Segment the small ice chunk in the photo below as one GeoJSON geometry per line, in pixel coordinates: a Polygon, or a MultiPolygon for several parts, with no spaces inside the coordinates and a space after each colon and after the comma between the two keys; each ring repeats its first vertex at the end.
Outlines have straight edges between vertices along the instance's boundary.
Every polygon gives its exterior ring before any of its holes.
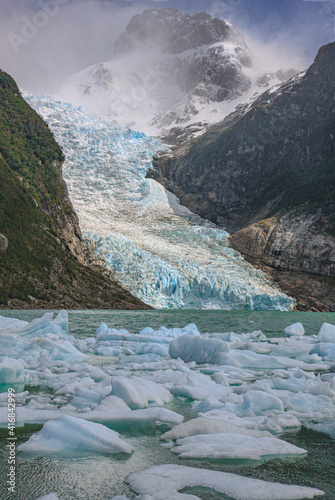
{"type": "Polygon", "coordinates": [[[237,500],[289,500],[312,499],[318,496],[325,495],[323,491],[317,489],[292,485],[287,485],[249,478],[229,473],[204,469],[188,467],[171,464],[153,466],[141,471],[136,472],[127,477],[126,480],[134,491],[141,495],[147,495],[155,500],[198,500],[198,496],[180,493],[178,492],[187,487],[203,487],[224,494],[228,497],[237,500]]]}
{"type": "Polygon", "coordinates": [[[238,459],[259,460],[267,458],[306,455],[307,451],[277,438],[273,437],[263,437],[257,438],[243,434],[235,434],[219,433],[217,434],[204,434],[196,435],[177,440],[177,446],[171,450],[178,454],[180,458],[201,458],[224,459],[238,459]]]}
{"type": "Polygon", "coordinates": [[[24,366],[21,360],[12,359],[7,357],[0,357],[0,384],[11,384],[20,383],[25,381],[24,371],[24,366]]]}
{"type": "Polygon", "coordinates": [[[150,335],[154,334],[154,330],[150,327],[146,327],[142,330],[141,330],[139,334],[142,335],[150,335]]]}
{"type": "Polygon", "coordinates": [[[205,413],[212,410],[224,408],[225,404],[219,401],[214,397],[212,396],[208,396],[208,397],[204,399],[201,401],[195,401],[192,405],[192,411],[195,413],[205,413]]]}
{"type": "Polygon", "coordinates": [[[170,389],[171,393],[178,396],[187,397],[191,399],[198,400],[203,400],[209,396],[213,396],[216,398],[224,398],[228,395],[232,393],[232,389],[229,387],[224,387],[220,384],[213,382],[209,376],[195,372],[190,372],[187,376],[187,380],[186,384],[176,385],[170,389]]]}
{"type": "Polygon", "coordinates": [[[22,444],[17,447],[18,451],[31,452],[61,452],[64,450],[70,450],[100,452],[109,453],[132,453],[133,447],[121,440],[118,433],[100,424],[89,422],[85,420],[70,416],[62,416],[58,420],[45,423],[41,431],[33,435],[27,442],[22,444]]]}
{"type": "Polygon", "coordinates": [[[259,431],[245,428],[225,421],[212,418],[207,418],[197,417],[199,418],[192,419],[184,423],[179,424],[169,431],[164,434],[159,438],[162,440],[175,440],[201,434],[218,434],[222,433],[231,434],[239,434],[256,437],[271,437],[271,434],[265,431],[259,431]]]}
{"type": "Polygon", "coordinates": [[[139,409],[147,407],[149,404],[153,404],[161,406],[171,401],[171,394],[166,388],[154,382],[136,377],[127,378],[125,377],[113,377],[111,382],[112,384],[112,395],[117,396],[125,401],[126,404],[132,409],[139,409]]]}
{"type": "Polygon", "coordinates": [[[49,493],[51,494],[44,495],[40,497],[39,497],[35,500],[61,500],[61,498],[55,493],[49,493]]]}
{"type": "Polygon", "coordinates": [[[108,326],[103,322],[102,322],[99,327],[96,331],[96,335],[99,336],[104,334],[107,333],[108,329],[108,326]]]}
{"type": "Polygon", "coordinates": [[[298,322],[289,326],[284,329],[284,333],[285,333],[287,337],[296,336],[303,336],[305,332],[303,325],[299,322],[298,322]]]}
{"type": "Polygon", "coordinates": [[[55,325],[58,325],[61,329],[65,331],[65,333],[68,333],[68,312],[65,310],[61,310],[53,321],[54,326],[55,325]]]}
{"type": "Polygon", "coordinates": [[[221,340],[213,338],[206,338],[199,336],[191,336],[187,334],[176,339],[170,344],[169,353],[172,358],[180,358],[186,362],[194,361],[198,364],[219,364],[221,361],[221,353],[225,353],[229,352],[229,345],[221,340]]]}
{"type": "Polygon", "coordinates": [[[29,323],[25,321],[22,321],[18,319],[14,318],[4,317],[0,315],[0,330],[8,330],[17,328],[21,328],[27,326],[29,323]]]}
{"type": "Polygon", "coordinates": [[[114,413],[123,412],[131,412],[131,410],[127,404],[121,398],[111,395],[113,396],[108,396],[102,400],[100,404],[94,409],[97,411],[101,411],[114,413]]]}
{"type": "Polygon", "coordinates": [[[237,405],[236,410],[241,413],[244,413],[248,411],[252,411],[256,415],[260,415],[264,412],[268,410],[275,410],[284,411],[284,407],[283,403],[279,398],[272,394],[267,393],[260,391],[253,390],[249,390],[246,394],[243,395],[243,402],[239,405],[237,405]]]}
{"type": "Polygon", "coordinates": [[[328,343],[335,343],[335,325],[330,324],[325,322],[326,323],[323,323],[319,331],[318,336],[318,340],[319,342],[328,343]]]}

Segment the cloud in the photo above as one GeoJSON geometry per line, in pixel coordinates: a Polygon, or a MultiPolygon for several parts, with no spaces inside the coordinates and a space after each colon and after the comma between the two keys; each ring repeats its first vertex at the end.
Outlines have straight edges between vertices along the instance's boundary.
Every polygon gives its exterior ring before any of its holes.
{"type": "Polygon", "coordinates": [[[20,0],[9,6],[4,5],[1,1],[0,12],[0,67],[11,74],[18,82],[23,87],[34,92],[45,92],[63,78],[92,64],[110,59],[113,53],[113,44],[125,27],[132,15],[143,10],[142,5],[133,6],[123,2],[123,8],[116,7],[113,2],[76,0],[41,0],[37,3],[20,0]]]}
{"type": "Polygon", "coordinates": [[[49,93],[60,81],[74,73],[89,66],[112,58],[114,42],[125,28],[131,17],[149,7],[176,7],[188,12],[206,10],[218,17],[227,18],[232,21],[249,40],[255,51],[262,54],[264,65],[277,60],[285,66],[300,65],[308,65],[316,54],[317,50],[330,36],[324,27],[321,15],[327,5],[333,5],[333,2],[322,3],[312,0],[267,0],[182,0],[28,0],[15,0],[15,2],[0,2],[0,68],[10,73],[23,88],[34,92],[49,93]]]}

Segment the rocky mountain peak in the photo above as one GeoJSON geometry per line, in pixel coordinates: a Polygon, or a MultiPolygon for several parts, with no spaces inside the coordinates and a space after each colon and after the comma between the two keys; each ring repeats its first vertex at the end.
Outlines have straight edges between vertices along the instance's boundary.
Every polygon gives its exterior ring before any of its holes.
{"type": "Polygon", "coordinates": [[[115,55],[122,55],[135,49],[146,47],[159,47],[162,52],[173,54],[179,54],[187,50],[194,49],[205,45],[209,45],[231,39],[236,43],[240,43],[245,44],[243,37],[231,26],[223,20],[213,17],[209,14],[202,12],[192,16],[182,13],[175,9],[151,9],[145,11],[141,14],[132,17],[124,33],[120,36],[119,40],[115,43],[114,50],[115,55]]]}

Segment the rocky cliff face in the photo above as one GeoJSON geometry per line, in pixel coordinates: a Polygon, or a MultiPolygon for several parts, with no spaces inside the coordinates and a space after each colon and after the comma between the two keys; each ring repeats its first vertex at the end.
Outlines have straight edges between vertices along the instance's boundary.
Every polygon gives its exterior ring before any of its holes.
{"type": "Polygon", "coordinates": [[[334,213],[335,201],[334,153],[335,119],[334,93],[335,89],[335,42],[321,48],[313,64],[305,73],[293,78],[287,83],[264,93],[254,104],[239,109],[205,134],[171,154],[165,154],[155,157],[151,175],[175,193],[188,208],[236,233],[231,238],[232,244],[254,262],[267,267],[278,273],[291,273],[290,283],[282,283],[282,287],[298,299],[298,307],[334,310],[334,294],[332,281],[335,277],[335,217],[334,213]],[[321,297],[322,293],[315,291],[314,299],[307,301],[303,293],[295,291],[294,274],[301,290],[301,276],[305,277],[306,287],[308,279],[315,280],[317,276],[328,280],[322,290],[328,289],[327,297],[321,297]]]}
{"type": "Polygon", "coordinates": [[[254,67],[250,51],[242,35],[231,25],[206,13],[201,13],[191,16],[174,9],[150,9],[132,18],[126,29],[114,46],[114,58],[110,61],[92,66],[73,76],[63,83],[55,98],[78,106],[95,115],[115,119],[120,126],[136,129],[151,135],[164,137],[164,142],[173,143],[183,140],[184,135],[192,136],[193,132],[206,129],[209,124],[217,122],[233,110],[236,105],[253,98],[253,93],[262,91],[272,82],[283,82],[292,73],[283,71],[270,72],[264,75],[263,65],[254,67]]]}
{"type": "Polygon", "coordinates": [[[0,308],[9,307],[20,308],[65,307],[146,308],[144,304],[122,289],[107,272],[97,266],[89,266],[82,239],[77,217],[71,204],[65,184],[61,176],[63,155],[46,124],[28,105],[23,99],[16,84],[10,76],[1,71],[0,76],[0,260],[0,308]]]}

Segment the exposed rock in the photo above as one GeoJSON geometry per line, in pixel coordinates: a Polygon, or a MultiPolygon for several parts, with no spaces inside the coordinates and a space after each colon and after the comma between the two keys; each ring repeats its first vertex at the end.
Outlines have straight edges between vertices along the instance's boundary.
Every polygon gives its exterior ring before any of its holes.
{"type": "Polygon", "coordinates": [[[234,247],[243,254],[248,261],[269,273],[287,294],[296,297],[298,309],[303,310],[335,311],[335,236],[329,233],[329,229],[333,227],[332,217],[327,216],[320,210],[316,213],[308,213],[296,210],[281,217],[268,219],[259,222],[242,229],[231,236],[230,240],[234,247]]]}
{"type": "Polygon", "coordinates": [[[332,286],[335,275],[335,178],[334,174],[335,100],[335,42],[321,48],[313,64],[307,71],[292,78],[288,83],[266,92],[250,106],[241,107],[219,124],[209,129],[207,133],[176,150],[173,155],[161,154],[154,158],[152,170],[149,174],[178,196],[183,204],[203,217],[225,227],[232,233],[231,241],[249,260],[267,269],[281,284],[283,289],[297,299],[300,307],[330,310],[335,310],[332,286]]]}
{"type": "MultiPolygon", "coordinates": [[[[54,97],[58,100],[65,101],[70,100],[76,106],[83,106],[85,110],[100,117],[107,117],[117,121],[122,126],[140,130],[149,135],[166,135],[169,129],[179,127],[185,128],[197,121],[202,121],[202,132],[206,127],[206,122],[218,122],[218,106],[225,109],[225,115],[236,106],[231,102],[242,97],[252,87],[252,80],[248,75],[247,69],[253,65],[250,51],[244,39],[233,26],[220,19],[214,18],[208,14],[202,13],[191,16],[174,9],[151,9],[133,17],[115,45],[114,50],[116,57],[110,61],[89,67],[66,80],[54,97]],[[196,118],[201,113],[201,119],[196,118]]],[[[254,77],[255,90],[259,88],[254,77]]]]}
{"type": "Polygon", "coordinates": [[[151,9],[134,16],[129,23],[126,30],[115,44],[114,51],[116,55],[120,55],[143,46],[147,45],[148,47],[157,46],[161,47],[163,52],[174,54],[178,54],[187,50],[194,49],[203,45],[209,45],[229,39],[239,43],[243,43],[244,39],[235,29],[222,20],[203,12],[191,16],[183,13],[175,9],[151,9]]]}
{"type": "Polygon", "coordinates": [[[61,175],[63,155],[52,134],[42,119],[23,99],[15,82],[8,74],[0,71],[0,212],[1,230],[6,236],[0,234],[0,308],[104,308],[127,309],[148,309],[150,308],[120,287],[106,270],[96,265],[91,265],[85,252],[77,217],[70,202],[66,186],[61,175]]]}

